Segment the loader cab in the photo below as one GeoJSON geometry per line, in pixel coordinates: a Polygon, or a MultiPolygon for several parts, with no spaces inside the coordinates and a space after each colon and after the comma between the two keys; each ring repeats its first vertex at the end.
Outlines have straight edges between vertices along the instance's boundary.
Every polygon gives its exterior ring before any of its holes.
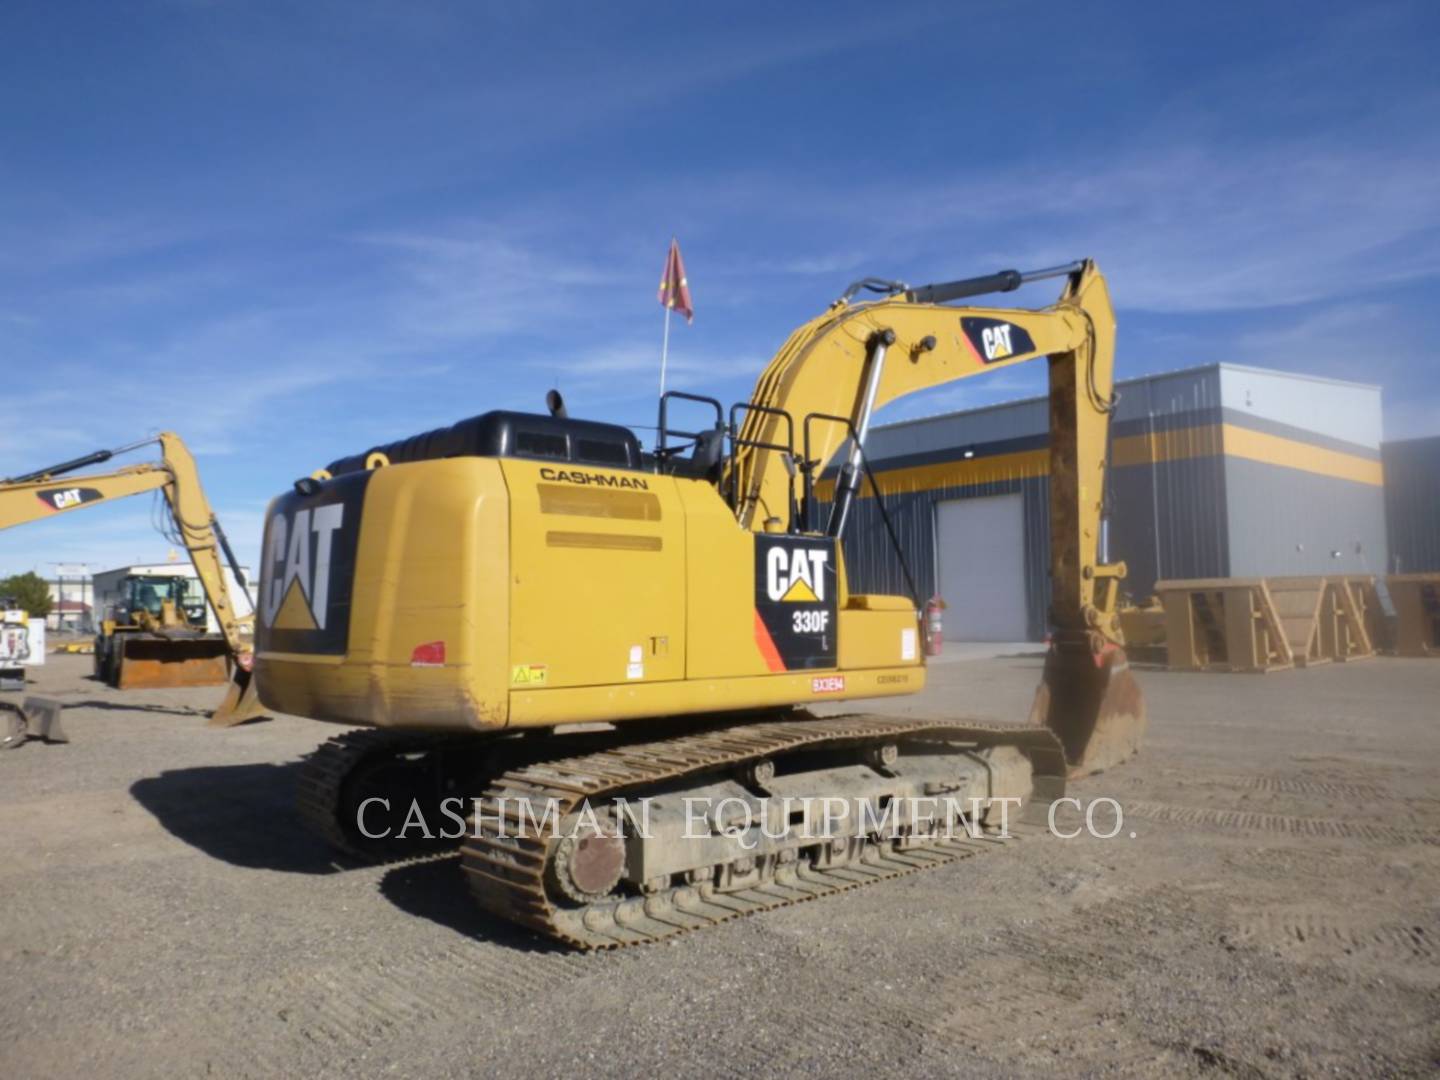
{"type": "Polygon", "coordinates": [[[183,575],[135,575],[126,579],[121,611],[114,613],[121,622],[141,611],[157,620],[161,618],[165,604],[170,603],[191,625],[203,625],[206,620],[206,602],[197,580],[183,575]]]}

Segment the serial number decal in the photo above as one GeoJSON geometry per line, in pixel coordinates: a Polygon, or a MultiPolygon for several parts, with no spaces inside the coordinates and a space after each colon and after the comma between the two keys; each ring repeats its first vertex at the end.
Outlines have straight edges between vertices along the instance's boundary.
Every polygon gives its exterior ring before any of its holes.
{"type": "Polygon", "coordinates": [[[845,677],[841,675],[813,676],[811,687],[813,693],[817,694],[843,692],[845,688],[845,677]]]}

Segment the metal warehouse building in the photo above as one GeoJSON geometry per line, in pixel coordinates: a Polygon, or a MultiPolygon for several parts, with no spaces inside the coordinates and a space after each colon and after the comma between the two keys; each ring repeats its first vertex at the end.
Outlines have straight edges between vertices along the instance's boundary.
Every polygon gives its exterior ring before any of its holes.
{"type": "MultiPolygon", "coordinates": [[[[1128,563],[1127,593],[1143,599],[1158,578],[1381,572],[1387,569],[1386,507],[1381,460],[1381,403],[1379,387],[1221,363],[1121,382],[1112,436],[1108,530],[1109,558],[1128,563]]],[[[957,640],[1022,641],[1043,638],[1049,601],[1048,402],[1038,398],[872,428],[866,451],[922,596],[937,594],[947,600],[946,637],[957,640]]],[[[905,594],[904,575],[872,498],[857,500],[845,544],[851,589],[905,594]]]]}

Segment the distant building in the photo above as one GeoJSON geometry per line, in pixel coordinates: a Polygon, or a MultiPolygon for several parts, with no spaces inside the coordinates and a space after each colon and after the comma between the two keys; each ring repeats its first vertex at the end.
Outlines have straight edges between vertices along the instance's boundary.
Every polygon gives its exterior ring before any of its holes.
{"type": "MultiPolygon", "coordinates": [[[[1384,573],[1388,567],[1380,389],[1374,386],[1221,363],[1119,382],[1107,494],[1109,559],[1127,562],[1126,592],[1143,599],[1158,579],[1334,573],[1384,573]]],[[[1038,641],[1046,632],[1049,600],[1048,401],[1038,398],[872,428],[866,449],[922,597],[937,594],[946,599],[945,633],[948,640],[1038,641]]],[[[907,591],[898,559],[871,497],[857,499],[844,543],[851,589],[903,594],[907,591]]]]}
{"type": "Polygon", "coordinates": [[[90,604],[82,601],[66,599],[54,601],[51,611],[46,620],[47,628],[53,631],[76,633],[88,633],[93,629],[92,608],[90,604]]]}
{"type": "Polygon", "coordinates": [[[56,574],[46,582],[52,602],[52,609],[46,620],[47,628],[51,631],[88,634],[94,630],[93,611],[93,582],[85,566],[63,566],[58,568],[56,574]]]}

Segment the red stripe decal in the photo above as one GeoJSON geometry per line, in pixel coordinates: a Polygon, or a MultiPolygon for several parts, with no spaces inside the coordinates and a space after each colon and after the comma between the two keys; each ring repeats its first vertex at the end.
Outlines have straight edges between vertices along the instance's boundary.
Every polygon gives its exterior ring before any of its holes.
{"type": "Polygon", "coordinates": [[[987,366],[986,361],[982,358],[968,334],[962,330],[959,336],[969,354],[978,367],[983,368],[987,366]]]}
{"type": "Polygon", "coordinates": [[[758,610],[754,614],[754,635],[757,646],[771,672],[782,672],[787,670],[785,665],[758,610]]]}

